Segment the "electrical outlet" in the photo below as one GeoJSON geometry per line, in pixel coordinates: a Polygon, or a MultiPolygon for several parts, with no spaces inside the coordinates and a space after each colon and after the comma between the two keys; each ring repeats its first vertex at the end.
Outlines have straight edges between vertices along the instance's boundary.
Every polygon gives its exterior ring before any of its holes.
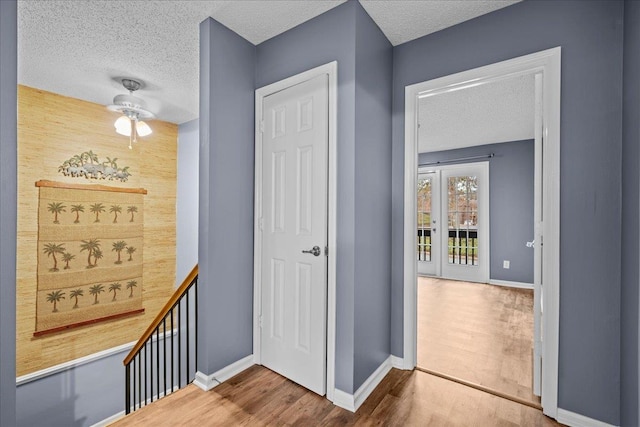
{"type": "Polygon", "coordinates": [[[510,267],[510,261],[508,260],[504,260],[503,263],[503,268],[505,269],[509,269],[510,267]]]}

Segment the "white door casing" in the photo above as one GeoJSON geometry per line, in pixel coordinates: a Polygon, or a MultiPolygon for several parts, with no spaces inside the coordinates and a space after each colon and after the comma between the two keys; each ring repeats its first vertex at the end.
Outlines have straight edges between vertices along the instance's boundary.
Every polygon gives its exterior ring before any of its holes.
{"type": "Polygon", "coordinates": [[[328,143],[328,75],[322,75],[265,97],[263,103],[262,170],[262,215],[260,221],[262,235],[260,340],[262,364],[319,394],[324,395],[326,390],[326,323],[327,285],[327,175],[328,143]]]}
{"type": "Polygon", "coordinates": [[[542,256],[543,244],[542,239],[543,203],[542,198],[543,190],[542,186],[543,166],[543,141],[542,102],[543,76],[540,72],[535,75],[535,108],[534,131],[534,165],[536,169],[534,173],[534,238],[533,242],[534,258],[534,327],[532,387],[534,396],[542,396],[542,342],[543,338],[542,329],[543,320],[542,301],[542,256]]]}
{"type": "Polygon", "coordinates": [[[404,232],[404,257],[403,275],[404,289],[403,368],[414,369],[416,361],[417,326],[416,225],[417,126],[418,97],[436,95],[523,74],[542,74],[542,133],[541,166],[536,168],[537,175],[544,166],[544,173],[540,179],[543,192],[541,196],[543,221],[537,225],[536,238],[544,239],[544,250],[539,255],[542,266],[541,279],[545,289],[540,296],[544,319],[540,326],[540,333],[543,339],[541,347],[542,361],[541,401],[544,414],[553,418],[558,417],[558,376],[560,280],[559,244],[560,230],[560,119],[561,47],[551,49],[496,63],[405,87],[404,232]]]}

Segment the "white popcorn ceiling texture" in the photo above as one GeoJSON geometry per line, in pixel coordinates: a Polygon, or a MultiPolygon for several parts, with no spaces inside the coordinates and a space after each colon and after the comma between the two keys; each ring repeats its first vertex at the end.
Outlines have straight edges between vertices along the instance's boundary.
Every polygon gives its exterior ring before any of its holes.
{"type": "MultiPolygon", "coordinates": [[[[223,1],[96,1],[78,0],[66,1],[18,0],[18,15],[19,83],[29,86],[105,105],[111,104],[114,95],[125,92],[119,80],[122,76],[141,79],[146,84],[136,94],[147,102],[147,106],[159,119],[179,124],[198,117],[199,25],[209,15],[254,44],[258,44],[341,4],[346,0],[245,0],[223,1]]],[[[360,0],[362,5],[394,45],[404,42],[515,3],[511,1],[450,0],[438,1],[392,1],[360,0]]]]}
{"type": "Polygon", "coordinates": [[[534,138],[535,103],[535,79],[532,74],[510,78],[465,89],[420,99],[418,106],[419,125],[418,148],[419,152],[439,151],[464,147],[523,140],[534,138]]]}

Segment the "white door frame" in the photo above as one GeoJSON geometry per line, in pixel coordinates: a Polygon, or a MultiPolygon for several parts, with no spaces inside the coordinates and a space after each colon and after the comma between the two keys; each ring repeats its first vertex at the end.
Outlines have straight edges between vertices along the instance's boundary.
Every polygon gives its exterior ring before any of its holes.
{"type": "Polygon", "coordinates": [[[544,174],[542,178],[543,188],[543,216],[542,233],[544,237],[543,266],[543,296],[544,314],[543,335],[542,398],[543,414],[557,419],[558,375],[560,265],[559,261],[560,221],[560,109],[561,47],[547,50],[408,86],[405,91],[404,236],[404,293],[403,364],[405,369],[413,369],[416,365],[417,325],[416,224],[416,203],[415,199],[417,170],[417,117],[419,97],[451,92],[518,75],[542,73],[543,114],[543,154],[544,174]]]}
{"type": "Polygon", "coordinates": [[[253,319],[253,349],[254,363],[261,364],[261,338],[259,322],[261,306],[261,281],[262,235],[259,222],[262,210],[262,145],[261,118],[263,114],[263,99],[270,95],[322,75],[328,75],[328,101],[329,105],[328,114],[328,182],[327,209],[328,221],[327,300],[326,391],[326,397],[333,402],[335,389],[335,348],[336,304],[336,217],[337,183],[336,179],[337,117],[337,60],[255,90],[255,182],[254,195],[254,296],[253,319]]]}

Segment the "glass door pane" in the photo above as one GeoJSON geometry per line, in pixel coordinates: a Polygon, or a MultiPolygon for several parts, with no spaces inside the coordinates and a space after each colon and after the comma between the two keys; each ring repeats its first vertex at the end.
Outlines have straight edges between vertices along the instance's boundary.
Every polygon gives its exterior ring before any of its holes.
{"type": "Polygon", "coordinates": [[[460,265],[477,266],[479,248],[478,241],[478,176],[470,175],[450,176],[447,180],[448,199],[447,206],[448,230],[448,263],[460,265]]]}
{"type": "Polygon", "coordinates": [[[432,231],[431,227],[432,215],[432,178],[423,175],[418,177],[417,194],[417,205],[418,209],[417,216],[417,240],[418,244],[417,251],[417,261],[432,261],[432,231]]]}

